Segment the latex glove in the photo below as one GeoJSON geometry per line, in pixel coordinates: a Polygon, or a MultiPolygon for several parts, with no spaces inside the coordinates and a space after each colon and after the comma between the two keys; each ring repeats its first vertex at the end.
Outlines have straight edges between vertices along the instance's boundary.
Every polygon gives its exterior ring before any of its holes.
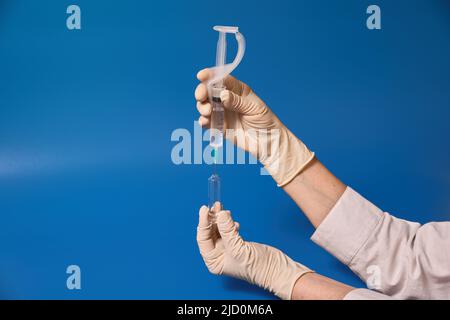
{"type": "MultiPolygon", "coordinates": [[[[292,134],[258,96],[247,85],[231,76],[224,78],[224,84],[227,89],[222,91],[220,97],[225,108],[225,126],[227,130],[225,137],[233,142],[239,147],[249,152],[261,162],[272,176],[279,186],[287,185],[313,158],[315,154],[307,148],[304,143],[292,134]]],[[[204,82],[211,76],[208,68],[198,72],[197,77],[202,83],[197,86],[195,93],[197,108],[200,114],[199,123],[205,127],[209,127],[212,108],[208,98],[208,91],[204,82]]]]}
{"type": "Polygon", "coordinates": [[[261,287],[272,292],[281,298],[287,300],[291,299],[292,290],[297,280],[305,274],[313,271],[302,265],[292,260],[281,251],[273,247],[257,243],[244,241],[238,232],[238,224],[234,222],[229,211],[221,211],[217,213],[217,224],[211,224],[209,216],[209,210],[206,206],[200,207],[199,218],[199,224],[197,230],[197,240],[201,255],[207,267],[211,273],[218,275],[226,275],[241,279],[261,287]]]}

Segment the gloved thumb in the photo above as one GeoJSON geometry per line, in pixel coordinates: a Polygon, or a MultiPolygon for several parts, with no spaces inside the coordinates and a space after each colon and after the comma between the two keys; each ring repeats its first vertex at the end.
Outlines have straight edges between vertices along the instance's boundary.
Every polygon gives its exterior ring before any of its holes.
{"type": "Polygon", "coordinates": [[[220,211],[217,215],[217,219],[216,221],[219,232],[224,242],[225,247],[229,248],[234,251],[239,249],[243,247],[245,241],[241,237],[238,232],[237,225],[232,219],[230,211],[220,211]]]}
{"type": "Polygon", "coordinates": [[[211,223],[209,219],[209,210],[207,206],[202,206],[199,211],[199,221],[197,229],[197,241],[201,254],[207,253],[213,250],[214,248],[213,234],[212,227],[211,223]]]}
{"type": "Polygon", "coordinates": [[[220,98],[223,104],[226,109],[240,113],[245,114],[249,113],[250,106],[248,106],[248,102],[246,98],[239,95],[229,90],[223,90],[220,94],[220,98]]]}

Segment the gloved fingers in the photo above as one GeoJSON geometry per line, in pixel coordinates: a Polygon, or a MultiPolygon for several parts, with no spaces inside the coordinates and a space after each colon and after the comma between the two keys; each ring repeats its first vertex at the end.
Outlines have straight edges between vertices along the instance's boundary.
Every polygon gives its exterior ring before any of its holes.
{"type": "MultiPolygon", "coordinates": [[[[221,238],[220,234],[218,230],[217,224],[213,224],[212,227],[212,238],[215,244],[219,238],[221,238]]],[[[235,224],[236,230],[239,231],[240,227],[240,223],[238,222],[234,222],[235,224]]],[[[214,214],[213,212],[212,214],[210,210],[210,215],[214,214]]]]}
{"type": "Polygon", "coordinates": [[[211,76],[212,75],[210,70],[209,68],[205,68],[201,70],[197,73],[197,79],[202,82],[204,82],[208,80],[211,76]]]}
{"type": "MultiPolygon", "coordinates": [[[[230,90],[235,93],[240,95],[245,93],[246,91],[250,91],[250,90],[247,85],[230,75],[229,75],[224,78],[224,84],[227,89],[230,90]]],[[[202,82],[205,82],[213,76],[213,75],[212,71],[208,68],[207,68],[200,70],[197,74],[197,79],[202,82]]]]}
{"type": "Polygon", "coordinates": [[[241,95],[242,95],[248,91],[250,91],[250,89],[246,84],[241,81],[230,75],[228,75],[224,80],[224,84],[226,88],[236,94],[241,95]],[[245,89],[249,88],[248,89],[248,90],[245,89]]]}
{"type": "Polygon", "coordinates": [[[231,111],[232,111],[245,114],[247,109],[246,107],[244,98],[237,94],[229,90],[223,90],[220,95],[220,98],[225,108],[231,111]]]}
{"type": "Polygon", "coordinates": [[[238,232],[237,226],[233,219],[232,219],[230,211],[220,211],[217,215],[217,226],[222,239],[223,239],[225,247],[231,249],[234,254],[239,251],[244,247],[244,242],[238,232]]]}
{"type": "MultiPolygon", "coordinates": [[[[216,223],[215,222],[212,226],[212,236],[211,236],[214,243],[214,250],[210,251],[206,256],[206,254],[203,256],[208,257],[218,253],[214,253],[214,251],[218,251],[219,252],[223,251],[224,247],[224,245],[223,240],[222,240],[216,223]]],[[[239,230],[240,226],[239,222],[235,222],[234,224],[236,225],[236,230],[239,230]]]]}
{"type": "Polygon", "coordinates": [[[195,99],[198,101],[203,102],[207,101],[208,96],[208,92],[207,87],[204,83],[200,83],[196,88],[195,91],[194,96],[195,94],[195,99]]]}
{"type": "Polygon", "coordinates": [[[214,244],[213,235],[212,225],[209,218],[209,210],[207,206],[202,206],[199,211],[199,221],[197,229],[197,240],[200,251],[202,254],[207,253],[213,250],[215,246],[214,244]]]}
{"type": "Polygon", "coordinates": [[[203,127],[207,127],[205,128],[209,127],[210,123],[210,118],[208,117],[200,116],[198,120],[200,126],[203,127]]]}
{"type": "MultiPolygon", "coordinates": [[[[219,232],[218,229],[217,224],[213,224],[212,229],[212,238],[215,244],[220,237],[221,237],[219,232]]],[[[235,222],[235,226],[237,231],[239,231],[240,227],[240,223],[239,222],[235,222]]]]}
{"type": "Polygon", "coordinates": [[[218,239],[220,239],[220,235],[216,224],[213,224],[212,227],[212,239],[215,245],[216,245],[218,239]]]}
{"type": "Polygon", "coordinates": [[[220,201],[216,201],[213,205],[211,209],[209,210],[213,213],[216,214],[222,210],[222,205],[220,201]]]}
{"type": "Polygon", "coordinates": [[[248,115],[255,115],[262,114],[265,108],[265,107],[248,98],[248,96],[239,95],[229,90],[223,90],[220,95],[221,100],[224,106],[228,110],[233,111],[241,114],[248,115]]]}
{"type": "Polygon", "coordinates": [[[199,210],[199,220],[198,227],[202,229],[208,228],[211,226],[211,222],[209,218],[209,208],[205,205],[203,205],[199,210]]]}
{"type": "Polygon", "coordinates": [[[207,117],[211,115],[212,109],[211,104],[208,102],[204,102],[198,101],[196,105],[197,109],[200,114],[201,115],[207,117]]]}

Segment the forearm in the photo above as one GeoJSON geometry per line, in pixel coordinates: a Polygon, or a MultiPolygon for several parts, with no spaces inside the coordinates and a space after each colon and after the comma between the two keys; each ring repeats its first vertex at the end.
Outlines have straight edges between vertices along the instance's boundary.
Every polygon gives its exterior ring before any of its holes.
{"type": "Polygon", "coordinates": [[[314,273],[309,273],[304,275],[297,280],[292,292],[292,300],[342,300],[350,291],[354,290],[354,288],[345,284],[336,281],[318,274],[314,273]]]}
{"type": "Polygon", "coordinates": [[[327,169],[318,159],[314,158],[300,174],[295,177],[292,181],[283,187],[283,188],[302,210],[313,225],[317,228],[333,207],[344,192],[347,187],[327,169]]]}

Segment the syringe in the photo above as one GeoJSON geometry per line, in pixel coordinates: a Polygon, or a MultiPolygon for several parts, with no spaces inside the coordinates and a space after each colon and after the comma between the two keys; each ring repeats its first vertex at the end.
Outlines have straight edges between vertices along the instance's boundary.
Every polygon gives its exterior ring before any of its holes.
{"type": "Polygon", "coordinates": [[[245,52],[245,40],[242,34],[239,33],[237,27],[216,26],[213,29],[219,32],[219,38],[217,43],[216,58],[216,66],[211,69],[213,75],[209,80],[208,85],[208,92],[212,109],[210,129],[210,145],[213,149],[213,156],[214,166],[213,173],[208,180],[209,209],[212,223],[215,223],[215,215],[222,208],[221,197],[221,180],[216,170],[219,148],[223,147],[223,140],[225,125],[225,110],[222,102],[220,98],[220,93],[225,89],[224,82],[224,78],[234,70],[240,62],[245,52]],[[238,50],[235,58],[232,63],[226,65],[226,33],[234,33],[238,44],[238,50]]]}
{"type": "Polygon", "coordinates": [[[226,26],[214,26],[213,29],[219,32],[219,36],[216,51],[216,66],[210,69],[212,76],[207,82],[208,92],[212,109],[210,131],[210,145],[216,149],[223,145],[223,139],[225,123],[224,107],[220,98],[220,93],[225,89],[224,82],[225,77],[231,73],[239,64],[245,52],[245,37],[239,32],[238,27],[226,26]],[[234,34],[238,44],[237,54],[233,61],[233,62],[226,64],[226,49],[227,51],[226,37],[227,33],[234,34]]]}
{"type": "MultiPolygon", "coordinates": [[[[223,82],[223,77],[217,81],[218,82],[213,84],[210,90],[211,98],[212,111],[211,118],[210,141],[210,145],[214,148],[215,155],[214,159],[217,160],[217,149],[223,145],[224,115],[224,107],[221,101],[220,96],[221,91],[225,89],[223,82]]],[[[215,30],[219,31],[219,36],[217,44],[216,53],[216,68],[220,68],[224,66],[226,61],[226,29],[215,27],[215,30]]]]}
{"type": "Polygon", "coordinates": [[[217,149],[222,147],[223,143],[224,127],[225,116],[224,107],[222,102],[220,98],[220,92],[225,88],[219,87],[214,86],[211,91],[212,96],[211,100],[212,110],[211,116],[210,137],[210,144],[214,149],[215,154],[214,155],[214,160],[218,159],[217,158],[217,149]]]}

